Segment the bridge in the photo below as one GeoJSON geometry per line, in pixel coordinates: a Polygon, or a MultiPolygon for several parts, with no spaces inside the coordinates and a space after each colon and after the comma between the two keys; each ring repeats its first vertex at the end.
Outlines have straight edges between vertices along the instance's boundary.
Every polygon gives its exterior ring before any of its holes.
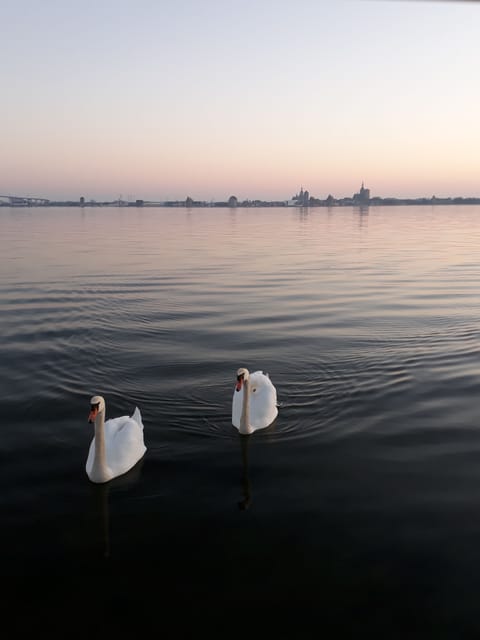
{"type": "Polygon", "coordinates": [[[0,200],[7,200],[11,206],[36,206],[47,205],[51,202],[49,199],[34,197],[28,197],[8,195],[0,195],[0,200]]]}

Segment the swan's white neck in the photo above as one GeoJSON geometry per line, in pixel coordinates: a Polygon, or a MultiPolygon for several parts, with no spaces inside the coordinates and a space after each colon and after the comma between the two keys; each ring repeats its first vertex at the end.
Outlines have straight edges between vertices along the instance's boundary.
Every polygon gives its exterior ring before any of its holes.
{"type": "Polygon", "coordinates": [[[106,452],[104,428],[105,416],[105,409],[100,410],[95,417],[94,429],[95,427],[94,448],[94,456],[91,474],[92,480],[96,482],[105,482],[111,478],[111,474],[106,462],[106,452]]]}
{"type": "Polygon", "coordinates": [[[239,432],[242,434],[250,434],[254,431],[250,424],[250,385],[248,377],[243,383],[243,397],[242,410],[241,414],[239,432]]]}

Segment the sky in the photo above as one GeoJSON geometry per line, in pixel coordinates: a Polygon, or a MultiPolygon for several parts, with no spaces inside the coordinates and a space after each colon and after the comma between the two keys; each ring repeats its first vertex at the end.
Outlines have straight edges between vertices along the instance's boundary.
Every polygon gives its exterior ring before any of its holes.
{"type": "Polygon", "coordinates": [[[118,198],[160,201],[187,198],[220,201],[234,195],[239,199],[287,200],[304,187],[316,198],[352,196],[364,182],[372,197],[480,196],[480,37],[480,2],[415,0],[2,0],[0,7],[0,77],[3,91],[0,101],[0,194],[59,199],[113,200],[118,198]]]}

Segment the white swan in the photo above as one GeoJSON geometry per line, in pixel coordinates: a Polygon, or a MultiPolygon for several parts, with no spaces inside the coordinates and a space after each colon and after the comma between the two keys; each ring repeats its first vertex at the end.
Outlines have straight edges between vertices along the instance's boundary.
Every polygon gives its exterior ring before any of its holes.
{"type": "Polygon", "coordinates": [[[239,368],[237,372],[237,379],[232,402],[232,424],[237,428],[241,434],[252,434],[255,430],[267,427],[271,424],[278,414],[276,389],[268,375],[261,371],[257,371],[250,374],[246,368],[239,368]]]}
{"type": "Polygon", "coordinates": [[[146,450],[143,433],[143,425],[140,412],[137,406],[131,418],[126,415],[121,417],[110,419],[105,422],[105,399],[100,396],[93,396],[90,401],[91,406],[88,421],[95,424],[95,435],[91,442],[86,464],[86,472],[91,481],[97,483],[103,483],[125,473],[135,465],[143,456],[146,450]]]}

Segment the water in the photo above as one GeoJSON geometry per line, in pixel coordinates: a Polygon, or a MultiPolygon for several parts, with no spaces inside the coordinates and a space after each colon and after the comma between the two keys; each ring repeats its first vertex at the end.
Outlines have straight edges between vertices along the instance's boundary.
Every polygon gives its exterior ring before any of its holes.
{"type": "Polygon", "coordinates": [[[7,593],[2,600],[7,612],[19,609],[16,631],[91,632],[95,614],[99,631],[117,633],[146,628],[162,634],[259,635],[319,638],[364,633],[384,638],[478,638],[480,583],[480,431],[478,421],[478,385],[480,377],[480,208],[476,206],[397,207],[324,209],[0,208],[0,257],[2,436],[0,443],[2,573],[7,593]],[[147,454],[132,472],[101,487],[88,482],[84,465],[93,433],[87,419],[92,394],[105,396],[108,418],[131,413],[137,404],[143,416],[147,454]],[[242,438],[230,422],[236,368],[267,370],[278,391],[279,416],[270,428],[242,438]]]}

